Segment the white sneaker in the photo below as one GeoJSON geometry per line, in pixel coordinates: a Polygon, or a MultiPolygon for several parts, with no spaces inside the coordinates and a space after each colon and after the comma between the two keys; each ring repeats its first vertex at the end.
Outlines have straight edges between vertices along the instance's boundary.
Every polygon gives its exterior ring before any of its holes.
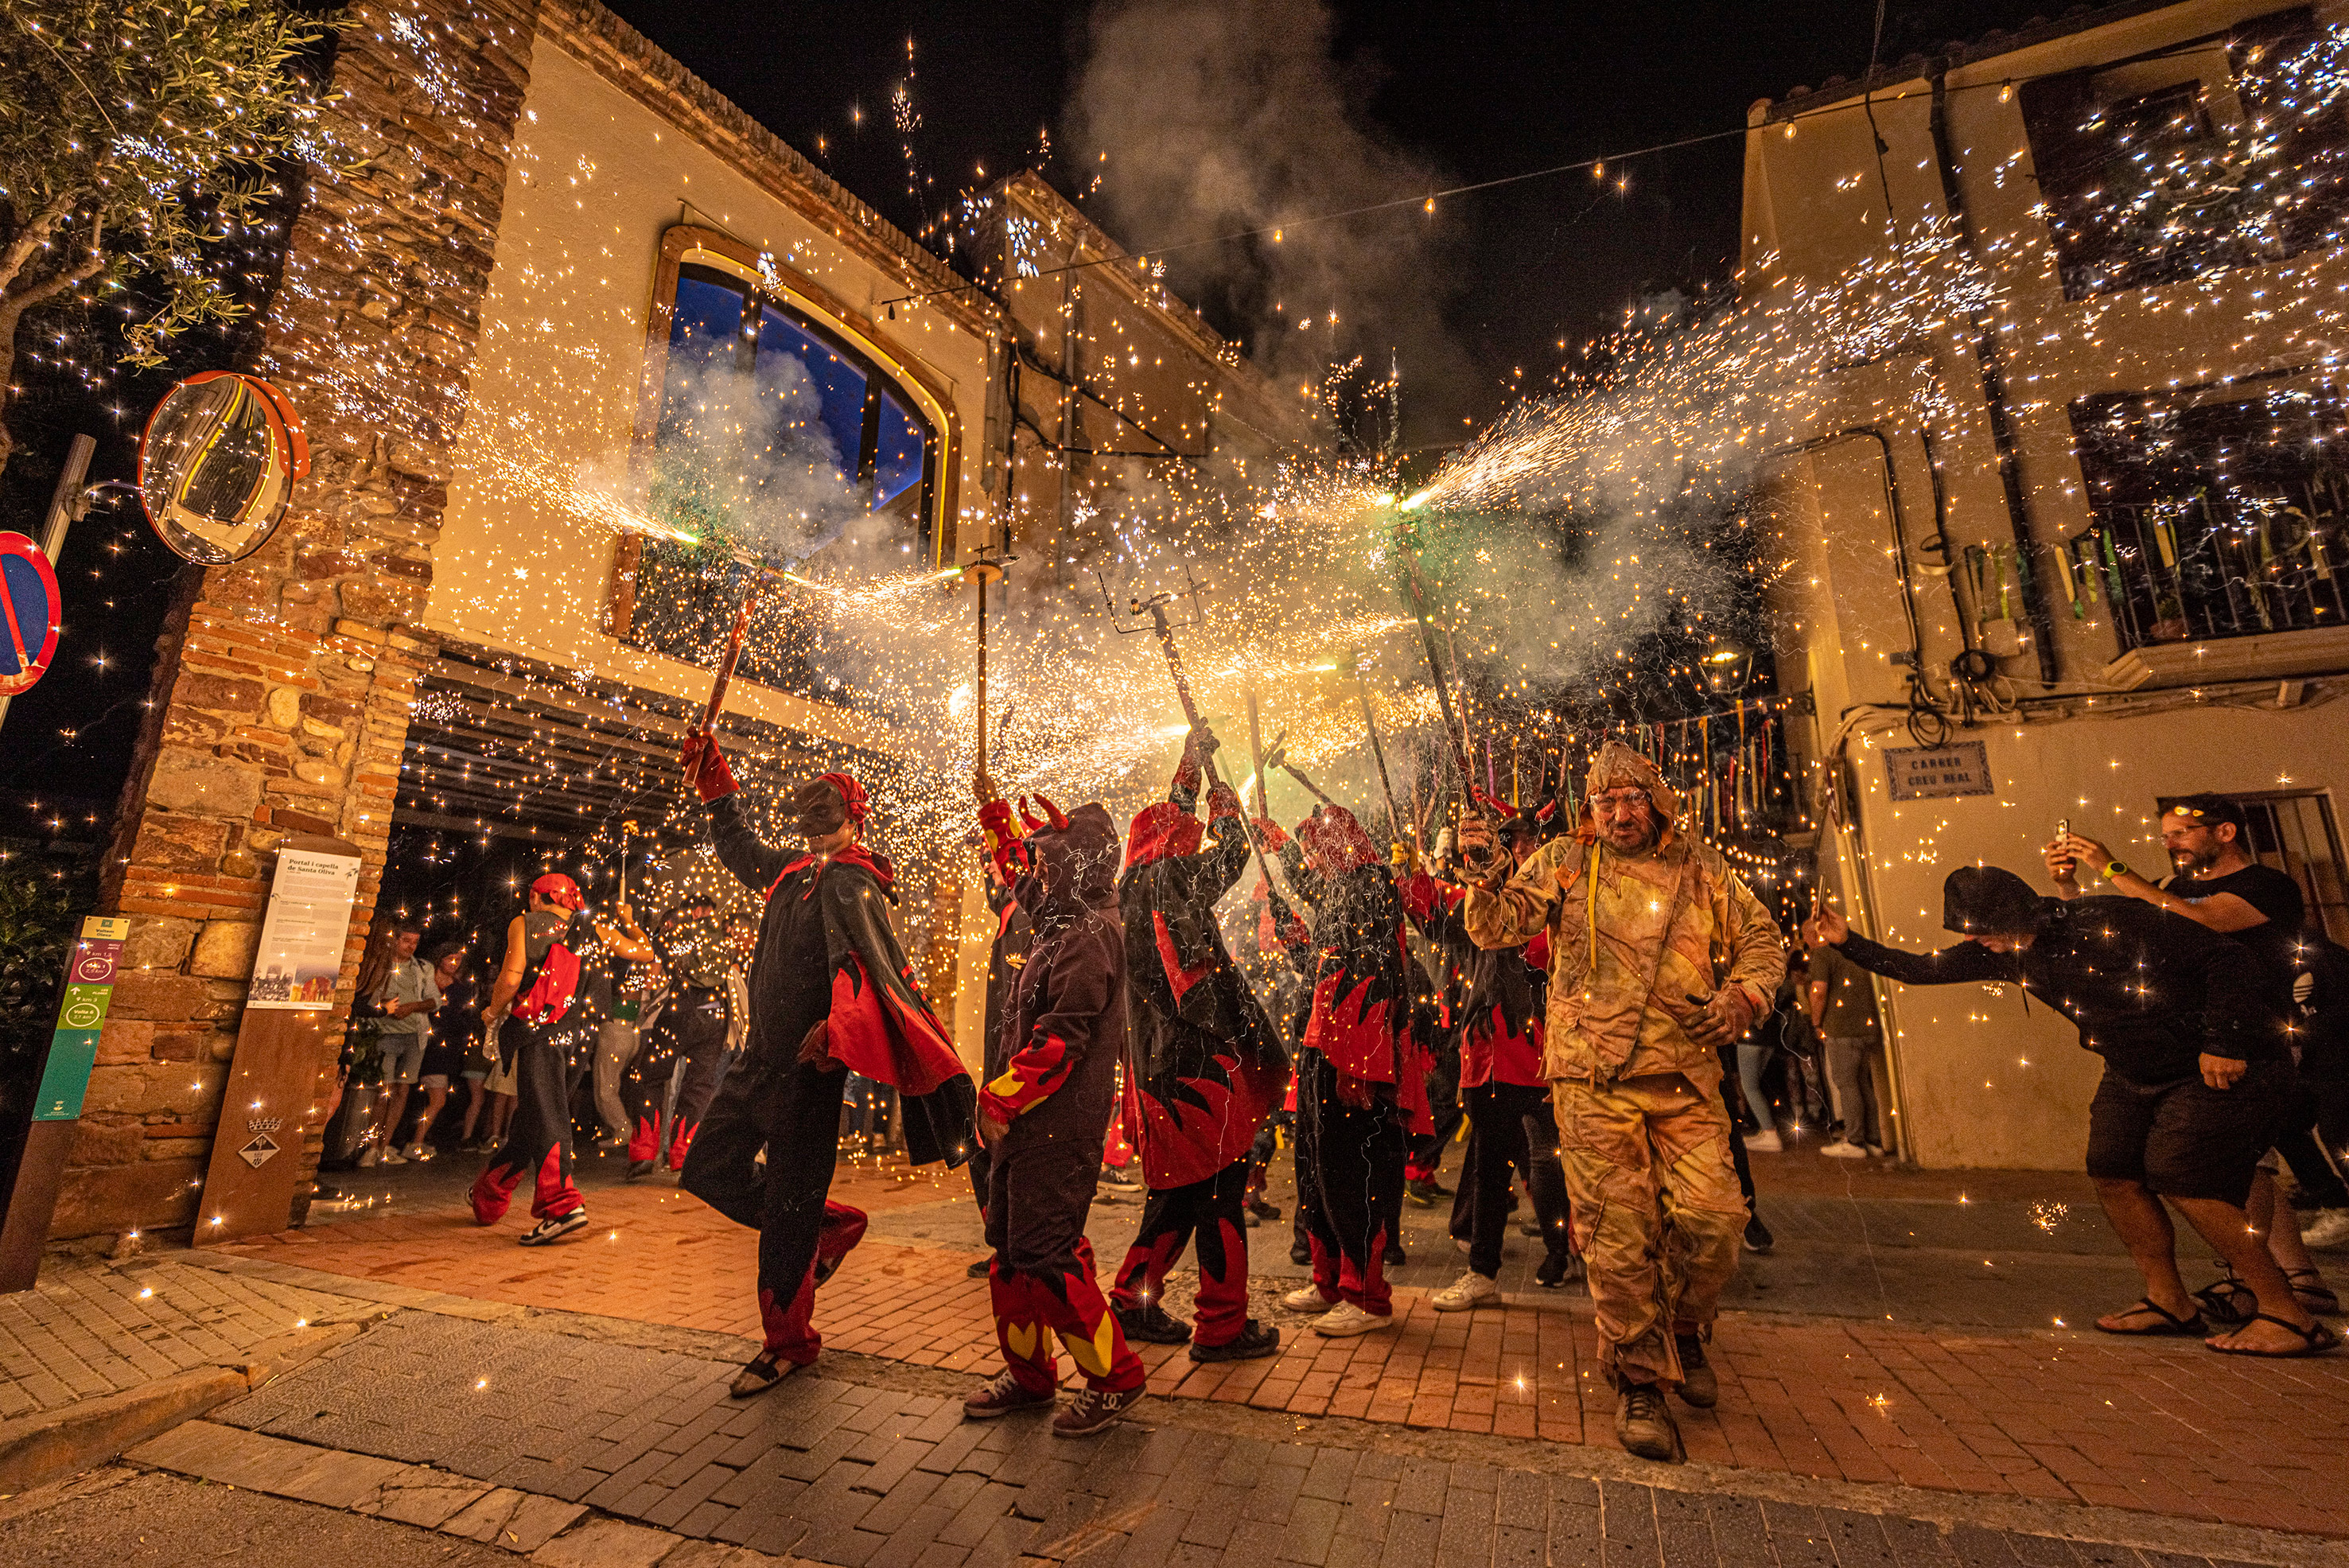
{"type": "Polygon", "coordinates": [[[398,1166],[409,1163],[408,1159],[395,1149],[384,1147],[380,1151],[378,1163],[388,1166],[398,1166]]]}
{"type": "MultiPolygon", "coordinates": [[[[1869,1150],[1847,1139],[1839,1139],[1822,1147],[1816,1152],[1826,1157],[1838,1158],[1865,1158],[1869,1150]]],[[[1754,1147],[1749,1139],[1749,1147],[1754,1147]]]]}
{"type": "Polygon", "coordinates": [[[519,1244],[526,1246],[540,1246],[548,1244],[584,1228],[589,1223],[584,1206],[564,1215],[543,1220],[519,1239],[519,1244]]]}
{"type": "Polygon", "coordinates": [[[1390,1326],[1394,1323],[1393,1317],[1374,1315],[1350,1303],[1340,1302],[1309,1324],[1316,1333],[1328,1337],[1351,1337],[1390,1326]]]}
{"type": "Polygon", "coordinates": [[[1864,1145],[1867,1155],[1877,1158],[1889,1158],[1889,1151],[1887,1147],[1875,1144],[1864,1145]]]}
{"type": "Polygon", "coordinates": [[[2316,1210],[2308,1217],[2302,1228],[2302,1240],[2307,1247],[2326,1249],[2336,1248],[2349,1241],[2349,1209],[2333,1208],[2316,1210]]]}
{"type": "Polygon", "coordinates": [[[1330,1309],[1330,1303],[1316,1284],[1309,1283],[1303,1287],[1287,1293],[1281,1299],[1281,1304],[1286,1310],[1304,1312],[1325,1313],[1330,1309]]]}
{"type": "Polygon", "coordinates": [[[377,1147],[370,1145],[359,1157],[357,1162],[357,1167],[361,1168],[370,1168],[376,1167],[379,1162],[381,1152],[377,1147]]]}
{"type": "Polygon", "coordinates": [[[1766,1128],[1746,1137],[1744,1141],[1745,1148],[1750,1152],[1782,1152],[1784,1145],[1780,1136],[1775,1128],[1766,1128]]]}
{"type": "Polygon", "coordinates": [[[411,1162],[420,1163],[429,1160],[432,1151],[419,1140],[410,1144],[404,1152],[406,1159],[411,1162]]]}
{"type": "Polygon", "coordinates": [[[1449,1312],[1469,1310],[1485,1303],[1499,1302],[1500,1296],[1496,1280],[1471,1270],[1465,1272],[1453,1284],[1435,1293],[1430,1303],[1437,1312],[1449,1312]]]}

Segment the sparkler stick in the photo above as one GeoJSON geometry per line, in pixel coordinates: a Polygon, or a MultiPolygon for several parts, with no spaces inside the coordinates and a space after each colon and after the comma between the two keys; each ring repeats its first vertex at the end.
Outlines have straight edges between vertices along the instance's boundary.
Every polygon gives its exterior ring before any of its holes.
{"type": "MultiPolygon", "coordinates": [[[[710,734],[739,660],[743,641],[760,591],[755,582],[747,590],[730,633],[727,648],[714,681],[713,688],[698,728],[700,732],[710,734]]],[[[697,786],[703,758],[709,754],[709,747],[696,753],[693,763],[685,769],[685,783],[689,787],[697,786]]]]}
{"type": "Polygon", "coordinates": [[[975,688],[976,736],[973,784],[982,804],[996,798],[999,793],[988,766],[988,599],[989,587],[1006,576],[1005,566],[1013,557],[994,556],[984,548],[960,573],[976,587],[976,667],[975,688]]]}
{"type": "Polygon", "coordinates": [[[1443,660],[1437,648],[1435,629],[1428,607],[1414,551],[1415,541],[1407,523],[1399,522],[1396,531],[1396,556],[1402,568],[1402,579],[1411,607],[1421,631],[1423,645],[1438,702],[1446,741],[1468,809],[1485,815],[1471,793],[1474,775],[1464,744],[1443,660]]]}
{"type": "Polygon", "coordinates": [[[1400,841],[1402,819],[1398,812],[1381,740],[1368,695],[1366,682],[1362,678],[1358,665],[1356,684],[1368,737],[1379,775],[1382,794],[1390,814],[1391,836],[1400,841]]]}
{"type": "MultiPolygon", "coordinates": [[[[1268,794],[1265,789],[1265,763],[1260,733],[1259,708],[1257,691],[1252,681],[1244,689],[1248,724],[1252,763],[1260,794],[1261,814],[1269,818],[1268,794]]],[[[1247,831],[1259,869],[1269,893],[1275,886],[1258,837],[1243,820],[1244,831],[1247,831]]]]}

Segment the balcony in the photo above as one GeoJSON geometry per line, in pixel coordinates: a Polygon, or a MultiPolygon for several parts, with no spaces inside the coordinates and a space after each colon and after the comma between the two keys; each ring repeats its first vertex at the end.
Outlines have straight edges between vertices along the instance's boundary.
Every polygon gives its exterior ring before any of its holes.
{"type": "Polygon", "coordinates": [[[2349,668],[2349,408],[2333,386],[2299,386],[2255,397],[2112,395],[2081,400],[2070,411],[2095,522],[2063,544],[2062,581],[2076,612],[2107,605],[2121,656],[2106,675],[2123,685],[2278,677],[2349,668]]]}

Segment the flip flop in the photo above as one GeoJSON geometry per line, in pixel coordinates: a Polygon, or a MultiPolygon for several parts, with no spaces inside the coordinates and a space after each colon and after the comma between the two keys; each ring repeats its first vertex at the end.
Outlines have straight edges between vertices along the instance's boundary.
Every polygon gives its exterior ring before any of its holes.
{"type": "Polygon", "coordinates": [[[2125,1316],[2149,1312],[2160,1321],[2142,1327],[2106,1328],[2100,1323],[2095,1325],[2099,1332],[2124,1336],[2203,1336],[2209,1333],[2208,1326],[2199,1312],[2182,1318],[2168,1312],[2147,1298],[2140,1298],[2137,1303],[2125,1311],[2125,1316]]]}
{"type": "Polygon", "coordinates": [[[2313,1313],[2330,1314],[2341,1314],[2343,1305],[2337,1293],[2324,1283],[2318,1271],[2313,1268],[2285,1271],[2285,1277],[2299,1303],[2313,1313]]]}
{"type": "Polygon", "coordinates": [[[2257,1314],[2257,1298],[2255,1293],[2239,1279],[2230,1273],[2191,1295],[2201,1303],[2201,1312],[2213,1321],[2229,1328],[2250,1323],[2257,1314]]]}
{"type": "Polygon", "coordinates": [[[2318,1323],[2306,1329],[2264,1313],[2254,1313],[2249,1321],[2268,1323],[2284,1329],[2300,1338],[2302,1343],[2297,1348],[2277,1351],[2265,1351],[2212,1344],[2208,1346],[2216,1353],[2261,1358],[2283,1359],[2302,1358],[2326,1353],[2338,1347],[2342,1342],[2340,1336],[2327,1325],[2318,1323]]]}

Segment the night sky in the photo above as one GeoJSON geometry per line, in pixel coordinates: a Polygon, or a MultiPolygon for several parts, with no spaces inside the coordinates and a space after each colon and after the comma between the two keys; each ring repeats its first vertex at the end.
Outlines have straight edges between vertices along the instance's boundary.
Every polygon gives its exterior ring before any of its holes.
{"type": "MultiPolygon", "coordinates": [[[[1736,261],[1744,111],[1754,99],[1864,72],[1877,11],[1871,0],[1779,0],[1775,4],[1399,5],[1335,0],[1332,66],[1352,119],[1374,139],[1427,165],[1450,186],[1719,131],[1717,140],[1614,166],[1603,187],[1584,172],[1536,180],[1444,202],[1444,267],[1419,281],[1419,299],[1373,288],[1346,347],[1378,360],[1432,317],[1456,359],[1425,352],[1404,362],[1407,441],[1416,447],[1454,441],[1497,412],[1513,387],[1546,378],[1560,362],[1556,344],[1600,334],[1641,291],[1724,280],[1736,261]]],[[[1034,162],[1040,130],[1050,128],[1055,156],[1043,171],[1066,193],[1081,191],[1097,165],[1066,111],[1091,54],[1094,5],[1055,4],[779,5],[759,0],[709,0],[688,9],[653,0],[611,0],[620,15],[900,224],[916,232],[983,181],[1034,162]],[[923,121],[912,142],[928,185],[910,198],[902,140],[890,122],[891,91],[905,76],[907,38],[914,42],[912,100],[923,121]]],[[[2055,9],[2005,0],[1918,0],[1888,7],[1881,54],[1887,62],[2055,9]]],[[[1415,205],[1343,224],[1343,244],[1370,256],[1425,223],[1415,205]]],[[[1247,339],[1251,323],[1185,270],[1187,252],[1172,280],[1226,332],[1247,339]]],[[[1189,238],[1201,232],[1177,213],[1154,233],[1121,217],[1104,222],[1129,249],[1189,238]]],[[[1309,191],[1291,210],[1299,215],[1355,202],[1313,202],[1309,191]]]]}

